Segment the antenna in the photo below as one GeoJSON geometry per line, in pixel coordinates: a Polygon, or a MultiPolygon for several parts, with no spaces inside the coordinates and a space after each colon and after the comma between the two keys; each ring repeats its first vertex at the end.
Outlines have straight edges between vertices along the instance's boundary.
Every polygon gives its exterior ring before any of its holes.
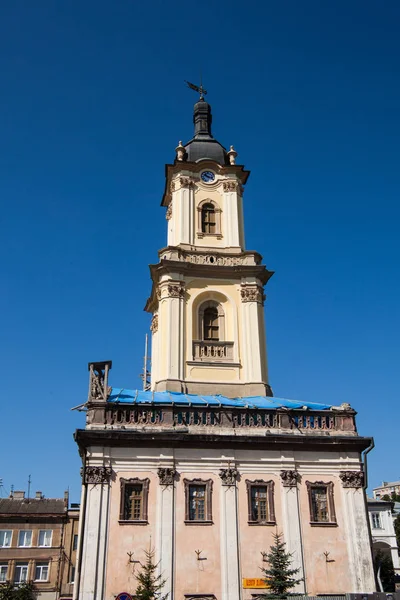
{"type": "Polygon", "coordinates": [[[148,355],[148,334],[145,334],[145,351],[143,367],[143,372],[140,376],[143,382],[143,391],[147,391],[150,390],[151,386],[151,372],[148,367],[149,361],[150,363],[150,358],[148,355]]]}
{"type": "Polygon", "coordinates": [[[30,497],[30,493],[31,479],[31,475],[29,475],[28,478],[28,495],[27,493],[28,501],[30,497]]]}

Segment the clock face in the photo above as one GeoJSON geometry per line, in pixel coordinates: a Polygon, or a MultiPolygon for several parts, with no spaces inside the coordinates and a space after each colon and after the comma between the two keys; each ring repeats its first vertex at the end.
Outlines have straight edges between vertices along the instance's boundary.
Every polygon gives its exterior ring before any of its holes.
{"type": "Polygon", "coordinates": [[[208,183],[210,183],[214,181],[215,179],[215,174],[211,171],[203,171],[201,174],[201,178],[203,182],[208,183]]]}

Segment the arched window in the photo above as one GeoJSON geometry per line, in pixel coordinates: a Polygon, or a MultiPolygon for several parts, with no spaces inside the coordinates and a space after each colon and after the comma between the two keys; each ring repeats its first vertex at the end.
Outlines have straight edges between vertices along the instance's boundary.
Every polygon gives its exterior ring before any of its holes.
{"type": "Polygon", "coordinates": [[[202,206],[201,213],[201,229],[202,233],[207,234],[216,234],[216,212],[214,207],[212,203],[207,203],[202,206]]]}
{"type": "Polygon", "coordinates": [[[212,306],[205,309],[203,315],[203,341],[219,341],[219,317],[217,308],[212,306]]]}

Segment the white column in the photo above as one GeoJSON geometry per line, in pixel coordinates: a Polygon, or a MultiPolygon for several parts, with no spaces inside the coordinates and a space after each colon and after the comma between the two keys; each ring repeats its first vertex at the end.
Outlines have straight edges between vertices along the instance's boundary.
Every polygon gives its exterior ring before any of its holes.
{"type": "Polygon", "coordinates": [[[184,282],[173,281],[166,287],[168,296],[161,300],[166,303],[166,318],[167,322],[165,327],[167,347],[167,354],[166,375],[167,379],[179,380],[183,379],[184,367],[184,352],[185,346],[184,341],[184,282]]]}
{"type": "Polygon", "coordinates": [[[174,485],[159,485],[157,496],[158,508],[158,550],[159,572],[166,581],[162,593],[169,594],[168,598],[172,600],[174,596],[173,591],[173,580],[174,566],[173,562],[174,552],[174,485]]]}
{"type": "Polygon", "coordinates": [[[89,482],[88,486],[86,506],[80,583],[79,594],[79,600],[103,600],[106,571],[106,551],[108,539],[108,524],[109,484],[90,484],[89,482]]]}
{"type": "Polygon", "coordinates": [[[343,516],[345,525],[349,559],[349,565],[353,583],[353,589],[347,590],[351,593],[371,593],[375,591],[374,571],[372,561],[372,554],[367,523],[367,516],[365,507],[364,492],[362,488],[342,488],[343,502],[344,507],[343,516]]]}
{"type": "Polygon", "coordinates": [[[240,600],[240,592],[241,588],[239,576],[239,556],[237,522],[236,485],[224,485],[221,487],[220,500],[220,520],[221,526],[220,541],[221,563],[221,580],[222,600],[240,600]]]}
{"type": "Polygon", "coordinates": [[[283,526],[284,540],[286,547],[286,551],[292,554],[292,559],[291,568],[300,569],[294,578],[299,579],[303,579],[292,591],[295,593],[305,594],[305,575],[303,565],[303,556],[301,532],[300,516],[298,494],[297,486],[282,486],[282,493],[283,526]]]}
{"type": "Polygon", "coordinates": [[[228,192],[224,193],[224,212],[223,214],[224,220],[222,232],[225,240],[225,246],[230,247],[240,247],[239,221],[238,214],[238,202],[237,191],[233,192],[228,192]]]}
{"type": "Polygon", "coordinates": [[[245,377],[248,382],[260,382],[265,380],[264,369],[261,363],[263,357],[266,353],[261,351],[261,342],[260,327],[264,324],[260,322],[260,309],[262,312],[262,306],[256,301],[246,301],[242,303],[242,322],[244,341],[244,347],[242,350],[242,358],[245,369],[245,377]]]}

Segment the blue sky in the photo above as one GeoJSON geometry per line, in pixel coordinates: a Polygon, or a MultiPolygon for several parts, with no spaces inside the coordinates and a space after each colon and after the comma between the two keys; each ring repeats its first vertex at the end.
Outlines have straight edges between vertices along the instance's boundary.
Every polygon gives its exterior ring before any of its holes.
{"type": "Polygon", "coordinates": [[[359,433],[375,436],[376,448],[370,456],[370,484],[400,478],[398,466],[399,258],[399,112],[400,6],[397,2],[321,1],[247,2],[82,1],[14,0],[0,4],[0,182],[2,257],[0,264],[0,297],[2,433],[0,439],[0,475],[6,488],[24,489],[31,473],[33,490],[42,490],[47,497],[58,496],[69,486],[73,501],[79,501],[79,457],[72,436],[75,429],[84,425],[84,415],[69,409],[87,400],[87,361],[113,359],[111,383],[118,387],[137,387],[149,317],[143,310],[150,288],[148,264],[157,260],[157,250],[166,244],[165,210],[159,207],[164,185],[164,164],[173,160],[176,144],[192,136],[192,108],[196,97],[182,80],[198,81],[201,69],[213,111],[215,136],[225,145],[235,144],[239,161],[252,171],[245,194],[246,246],[262,253],[267,267],[276,272],[267,287],[266,309],[270,378],[276,396],[337,404],[348,401],[357,409],[359,433]]]}

